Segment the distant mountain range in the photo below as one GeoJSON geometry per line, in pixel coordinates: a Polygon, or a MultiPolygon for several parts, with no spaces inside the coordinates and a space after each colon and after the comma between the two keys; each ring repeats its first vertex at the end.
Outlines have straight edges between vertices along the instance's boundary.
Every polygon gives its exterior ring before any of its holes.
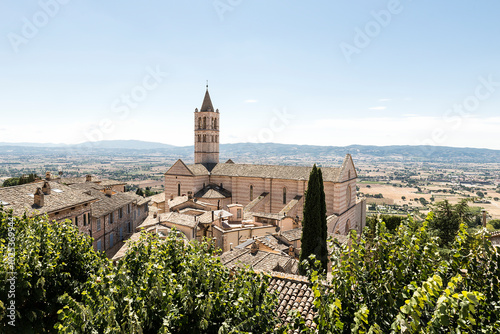
{"type": "Polygon", "coordinates": [[[91,142],[87,142],[79,144],[73,145],[64,144],[44,143],[12,143],[0,142],[0,146],[19,147],[35,147],[58,148],[78,147],[81,146],[86,147],[91,146],[96,148],[109,149],[139,149],[137,150],[146,149],[173,148],[177,146],[160,143],[144,141],[134,140],[107,140],[105,141],[91,142]]]}
{"type": "MultiPolygon", "coordinates": [[[[358,158],[374,158],[388,160],[433,161],[456,162],[500,163],[500,150],[469,148],[461,148],[438,146],[378,146],[354,145],[343,147],[281,144],[271,143],[238,143],[236,144],[222,144],[220,148],[221,158],[226,157],[237,159],[241,162],[250,161],[257,158],[261,160],[311,161],[321,162],[338,160],[349,153],[358,158]]],[[[153,142],[130,140],[109,140],[111,141],[89,142],[76,145],[28,143],[0,143],[0,154],[12,153],[27,154],[36,154],[36,152],[52,153],[60,155],[68,152],[83,151],[90,154],[107,154],[138,155],[142,153],[147,154],[167,154],[171,156],[177,155],[181,158],[192,157],[193,153],[193,146],[186,146],[182,147],[153,142]]]]}

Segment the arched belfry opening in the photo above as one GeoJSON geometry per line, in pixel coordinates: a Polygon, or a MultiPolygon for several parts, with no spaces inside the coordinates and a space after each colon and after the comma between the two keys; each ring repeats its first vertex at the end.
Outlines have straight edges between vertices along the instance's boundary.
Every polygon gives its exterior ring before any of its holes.
{"type": "Polygon", "coordinates": [[[219,110],[214,108],[211,99],[208,89],[208,83],[207,85],[205,95],[200,109],[195,109],[195,125],[194,123],[195,138],[199,138],[202,140],[195,140],[195,163],[204,165],[211,170],[215,164],[219,163],[219,114],[220,116],[219,110]]]}

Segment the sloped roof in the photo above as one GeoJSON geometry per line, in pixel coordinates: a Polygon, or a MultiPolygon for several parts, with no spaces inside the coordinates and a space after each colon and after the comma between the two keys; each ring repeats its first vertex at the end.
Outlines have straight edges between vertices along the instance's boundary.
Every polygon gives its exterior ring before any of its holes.
{"type": "Polygon", "coordinates": [[[195,220],[195,216],[177,213],[178,212],[170,212],[166,213],[160,214],[160,222],[164,224],[166,222],[189,227],[193,228],[197,225],[197,221],[195,220]]]}
{"type": "Polygon", "coordinates": [[[316,327],[313,321],[315,314],[313,308],[314,294],[306,277],[301,276],[270,272],[272,277],[268,289],[268,291],[272,293],[278,293],[278,306],[276,310],[277,317],[278,315],[286,325],[293,320],[288,315],[289,310],[298,310],[305,321],[306,326],[315,328],[316,327]]]}
{"type": "Polygon", "coordinates": [[[95,197],[100,199],[100,200],[92,204],[92,216],[98,218],[111,213],[119,209],[124,207],[129,204],[135,202],[139,205],[145,204],[148,200],[142,197],[132,193],[123,193],[119,192],[115,193],[111,196],[108,196],[104,193],[98,190],[90,190],[86,192],[95,197]]]}
{"type": "Polygon", "coordinates": [[[208,89],[209,88],[207,88],[203,101],[202,106],[200,110],[200,112],[215,112],[215,110],[212,103],[208,89]]]}
{"type": "Polygon", "coordinates": [[[289,247],[281,242],[275,237],[271,235],[268,235],[264,236],[260,236],[255,238],[266,246],[276,251],[284,251],[288,250],[289,247]]]}
{"type": "Polygon", "coordinates": [[[0,202],[10,204],[4,205],[4,209],[12,209],[15,215],[21,215],[25,212],[30,215],[38,212],[42,214],[61,210],[70,207],[92,202],[98,199],[94,196],[85,193],[80,190],[76,190],[58,182],[48,181],[52,192],[48,195],[44,195],[44,205],[41,207],[34,206],[34,195],[38,188],[42,188],[44,183],[38,182],[9,187],[4,187],[0,188],[0,202]]]}
{"type": "Polygon", "coordinates": [[[151,202],[156,203],[160,203],[165,201],[165,192],[164,192],[148,197],[149,198],[151,202]]]}
{"type": "MultiPolygon", "coordinates": [[[[204,176],[209,174],[219,176],[239,176],[263,178],[288,179],[308,181],[312,167],[296,166],[272,165],[237,164],[234,163],[217,163],[210,172],[203,164],[197,164],[187,165],[187,166],[194,176],[204,176]]],[[[327,167],[322,167],[323,179],[326,181],[337,182],[340,175],[341,168],[327,167]]]]}
{"type": "Polygon", "coordinates": [[[193,196],[197,198],[216,199],[220,199],[227,198],[232,196],[231,192],[217,185],[211,184],[210,184],[199,191],[193,196]]]}
{"type": "Polygon", "coordinates": [[[289,273],[296,274],[298,269],[298,260],[288,255],[268,252],[259,250],[254,254],[252,254],[250,249],[246,248],[240,249],[234,248],[233,250],[223,253],[220,258],[223,264],[230,268],[237,267],[242,267],[249,266],[256,270],[267,272],[275,271],[278,266],[282,268],[288,268],[289,273]]]}
{"type": "Polygon", "coordinates": [[[281,236],[285,238],[286,240],[290,242],[300,240],[302,235],[302,228],[297,228],[290,230],[281,232],[281,236]]]}

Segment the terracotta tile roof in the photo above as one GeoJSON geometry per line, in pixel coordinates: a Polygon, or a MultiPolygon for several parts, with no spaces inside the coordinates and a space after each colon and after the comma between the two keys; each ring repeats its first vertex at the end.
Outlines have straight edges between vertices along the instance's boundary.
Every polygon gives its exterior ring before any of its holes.
{"type": "Polygon", "coordinates": [[[237,267],[242,267],[249,266],[255,270],[266,272],[277,271],[281,271],[294,274],[297,273],[297,267],[298,260],[287,255],[268,252],[259,250],[253,254],[252,254],[250,249],[246,248],[234,248],[233,250],[223,253],[220,258],[223,264],[230,268],[237,267]]]}
{"type": "Polygon", "coordinates": [[[35,206],[33,194],[37,191],[37,188],[42,188],[45,182],[38,182],[15,186],[10,187],[0,188],[0,201],[4,204],[4,208],[8,210],[12,209],[15,215],[21,215],[25,212],[29,214],[36,214],[36,212],[43,214],[57,211],[74,206],[92,202],[98,199],[94,196],[90,195],[78,190],[73,189],[65,185],[52,181],[48,181],[52,192],[48,195],[44,195],[44,205],[40,207],[35,206]],[[4,203],[10,203],[7,205],[4,203]]]}
{"type": "Polygon", "coordinates": [[[287,251],[289,247],[281,242],[273,236],[271,235],[267,235],[265,236],[261,236],[256,238],[256,240],[260,241],[262,243],[266,246],[274,250],[279,251],[287,251]]]}
{"type": "MultiPolygon", "coordinates": [[[[56,179],[57,182],[67,185],[70,185],[80,183],[86,183],[86,176],[82,176],[84,177],[64,177],[56,179]]],[[[92,181],[89,183],[95,183],[100,181],[102,181],[97,178],[98,177],[92,176],[92,181]]]]}
{"type": "Polygon", "coordinates": [[[151,202],[156,203],[160,203],[165,201],[165,192],[164,192],[148,197],[149,198],[151,202]]]}
{"type": "Polygon", "coordinates": [[[195,220],[195,216],[177,213],[178,212],[167,212],[169,213],[164,213],[159,215],[160,217],[160,222],[164,223],[165,222],[176,224],[193,228],[197,225],[197,221],[195,220]]]}
{"type": "Polygon", "coordinates": [[[279,213],[282,216],[286,215],[286,214],[298,204],[302,198],[302,196],[300,195],[296,195],[292,200],[287,203],[279,213]]]}
{"type": "MultiPolygon", "coordinates": [[[[200,164],[186,165],[195,176],[211,175],[222,176],[238,176],[266,178],[302,180],[308,181],[312,167],[275,165],[261,165],[245,164],[223,163],[217,163],[210,172],[204,165],[200,164]]],[[[340,175],[341,168],[327,167],[321,167],[324,181],[338,182],[340,175]]]]}
{"type": "Polygon", "coordinates": [[[302,228],[297,228],[290,230],[281,232],[281,236],[285,239],[290,242],[296,241],[301,239],[302,233],[302,228]]]}
{"type": "Polygon", "coordinates": [[[102,191],[96,190],[89,190],[88,192],[90,195],[100,199],[99,201],[92,204],[92,217],[98,218],[111,213],[121,208],[125,208],[127,205],[135,202],[138,205],[142,205],[148,202],[149,200],[137,195],[133,193],[123,193],[119,192],[115,193],[111,196],[107,196],[102,191]]]}
{"type": "Polygon", "coordinates": [[[127,183],[125,182],[113,180],[101,180],[103,181],[98,181],[99,184],[103,186],[109,186],[122,185],[126,185],[127,183]]]}
{"type": "Polygon", "coordinates": [[[276,310],[277,316],[281,318],[284,324],[290,323],[292,319],[288,315],[289,310],[298,310],[305,321],[306,326],[315,328],[317,326],[312,322],[315,315],[313,307],[314,295],[311,286],[306,277],[272,272],[268,291],[278,294],[278,306],[276,310]]]}
{"type": "Polygon", "coordinates": [[[193,196],[196,198],[217,199],[219,199],[228,198],[232,196],[231,192],[217,185],[211,184],[210,184],[199,191],[193,196]]]}
{"type": "MultiPolygon", "coordinates": [[[[308,180],[312,167],[289,166],[275,165],[264,165],[219,163],[212,169],[211,174],[213,175],[226,176],[242,176],[251,177],[298,180],[308,180]]],[[[337,182],[340,172],[340,168],[324,167],[321,169],[323,173],[323,177],[324,181],[330,181],[337,182]]]]}
{"type": "Polygon", "coordinates": [[[82,191],[93,190],[101,190],[105,189],[105,187],[96,183],[92,182],[86,182],[82,183],[78,183],[70,184],[69,187],[73,189],[82,191]]]}
{"type": "Polygon", "coordinates": [[[255,198],[248,204],[244,207],[244,211],[247,212],[253,211],[252,210],[253,208],[266,198],[269,194],[268,192],[263,192],[262,194],[255,198]]]}
{"type": "Polygon", "coordinates": [[[174,207],[178,205],[188,201],[188,196],[178,196],[171,199],[169,199],[167,203],[169,207],[170,208],[174,207]]]}

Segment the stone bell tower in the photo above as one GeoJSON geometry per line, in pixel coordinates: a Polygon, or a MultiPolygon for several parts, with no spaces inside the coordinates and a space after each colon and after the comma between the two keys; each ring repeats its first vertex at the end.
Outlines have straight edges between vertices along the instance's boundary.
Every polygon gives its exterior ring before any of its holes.
{"type": "Polygon", "coordinates": [[[194,155],[196,164],[204,164],[207,168],[212,169],[209,167],[213,166],[219,162],[219,110],[214,110],[208,90],[208,83],[204,99],[200,110],[196,109],[194,115],[195,119],[194,123],[195,129],[195,148],[194,155]]]}

